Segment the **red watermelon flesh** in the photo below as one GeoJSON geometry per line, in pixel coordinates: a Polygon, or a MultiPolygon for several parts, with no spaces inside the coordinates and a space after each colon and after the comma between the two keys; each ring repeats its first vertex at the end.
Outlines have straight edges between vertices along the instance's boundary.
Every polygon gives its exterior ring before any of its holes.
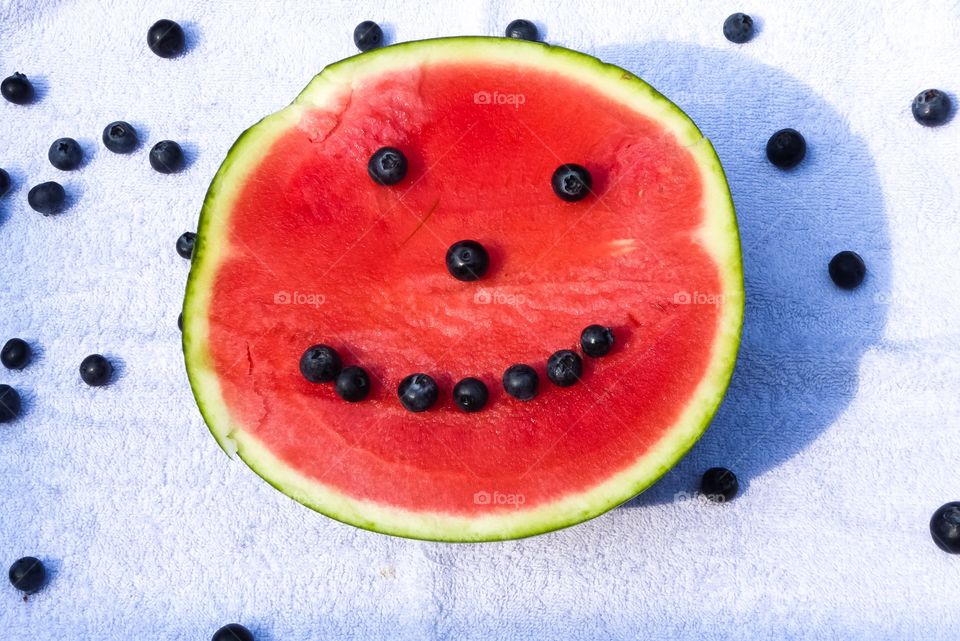
{"type": "MultiPolygon", "coordinates": [[[[704,229],[714,206],[732,220],[728,193],[716,204],[702,156],[659,120],[559,62],[552,66],[466,55],[437,59],[427,43],[410,43],[426,53],[391,65],[389,49],[378,53],[383,67],[347,74],[349,81],[320,78],[323,100],[299,100],[263,146],[242,150],[246,174],[228,184],[230,203],[217,203],[218,183],[213,186],[203,215],[217,218],[216,230],[202,228],[191,283],[203,277],[202,304],[185,306],[185,344],[191,369],[192,337],[203,343],[203,370],[212,373],[228,427],[210,424],[223,444],[233,439],[258,451],[256,471],[304,503],[364,527],[425,538],[505,538],[568,524],[601,511],[589,496],[612,479],[635,472],[639,461],[669,440],[691,405],[703,401],[703,385],[717,366],[718,350],[725,360],[719,388],[707,390],[711,414],[726,384],[736,347],[719,343],[740,332],[739,252],[728,252],[735,265],[722,264],[711,244],[736,244],[736,233],[704,243],[704,229]],[[362,365],[371,375],[373,389],[367,401],[350,405],[337,397],[332,386],[308,383],[297,369],[301,353],[319,341],[336,347],[346,363],[362,365]],[[552,386],[544,374],[546,358],[557,349],[578,349],[579,333],[591,322],[613,327],[617,346],[606,358],[586,358],[582,382],[568,389],[552,386]],[[491,267],[484,279],[469,284],[451,278],[443,263],[447,247],[463,238],[477,240],[490,251],[491,267]],[[396,387],[404,375],[426,371],[441,385],[440,402],[427,413],[409,413],[397,402],[396,387]],[[367,175],[367,158],[386,144],[403,150],[410,162],[407,178],[393,188],[376,185],[367,175]],[[553,195],[549,177],[564,162],[582,163],[592,173],[594,194],[575,204],[553,195]],[[540,395],[526,404],[505,395],[499,381],[506,366],[527,362],[541,374],[540,395]],[[492,391],[487,408],[476,415],[458,411],[449,391],[465,376],[481,377],[492,391]],[[582,517],[551,520],[552,506],[576,499],[573,510],[582,517]],[[337,512],[344,501],[368,520],[337,512]]],[[[693,442],[677,444],[672,460],[654,460],[644,474],[651,482],[693,442]]],[[[193,375],[201,406],[212,397],[193,375]]],[[[500,41],[473,39],[477,48],[496,47],[500,41]]],[[[548,48],[520,45],[520,54],[548,48]]],[[[641,83],[624,71],[622,82],[641,83]]]]}

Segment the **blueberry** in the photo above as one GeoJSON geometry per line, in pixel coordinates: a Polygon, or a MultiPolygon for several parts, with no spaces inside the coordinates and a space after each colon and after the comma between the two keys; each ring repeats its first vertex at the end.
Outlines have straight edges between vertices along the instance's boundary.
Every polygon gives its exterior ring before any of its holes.
{"type": "Polygon", "coordinates": [[[487,272],[489,265],[489,257],[487,252],[481,244],[472,240],[462,240],[451,245],[446,254],[445,262],[449,273],[455,278],[461,281],[474,281],[483,277],[487,272]]]}
{"type": "Polygon", "coordinates": [[[34,97],[34,90],[32,85],[24,74],[16,71],[13,75],[6,78],[0,84],[0,92],[6,100],[14,104],[23,105],[30,103],[34,97]]]}
{"type": "Polygon", "coordinates": [[[739,483],[734,473],[726,468],[719,467],[715,467],[707,470],[702,476],[700,490],[703,495],[710,500],[722,503],[733,499],[737,494],[739,490],[739,483]]]}
{"type": "Polygon", "coordinates": [[[28,194],[28,203],[34,210],[44,215],[49,215],[56,214],[62,211],[64,207],[66,198],[65,192],[62,186],[58,183],[52,181],[39,184],[32,188],[28,194]]]}
{"type": "Polygon", "coordinates": [[[113,372],[113,366],[104,356],[97,354],[93,354],[84,358],[80,366],[80,374],[82,379],[87,385],[96,387],[105,385],[110,382],[113,372]]]}
{"type": "Polygon", "coordinates": [[[550,356],[547,363],[547,377],[556,385],[562,387],[568,387],[579,381],[582,375],[582,360],[580,356],[571,350],[559,350],[550,356]]]}
{"type": "Polygon", "coordinates": [[[83,158],[83,153],[81,148],[77,141],[71,138],[59,138],[51,146],[48,152],[48,158],[50,162],[55,168],[66,171],[76,170],[82,162],[83,158]]]}
{"type": "Polygon", "coordinates": [[[368,20],[360,23],[354,28],[353,39],[355,44],[361,52],[365,52],[377,48],[382,44],[383,38],[383,33],[381,28],[377,23],[368,20]]]}
{"type": "Polygon", "coordinates": [[[126,154],[135,150],[139,143],[136,131],[130,124],[122,121],[117,121],[109,124],[104,128],[102,139],[104,146],[110,151],[121,154],[126,154]]]}
{"type": "Polygon", "coordinates": [[[369,378],[366,371],[360,367],[356,366],[350,366],[341,370],[336,379],[335,386],[336,393],[344,400],[350,402],[358,402],[364,399],[368,395],[370,388],[369,378]]]}
{"type": "Polygon", "coordinates": [[[212,641],[254,641],[253,635],[247,628],[240,624],[236,623],[232,623],[224,626],[217,630],[212,637],[212,641]]]}
{"type": "Polygon", "coordinates": [[[8,574],[10,583],[17,589],[25,593],[30,594],[39,590],[44,584],[46,577],[46,572],[43,563],[38,559],[34,557],[23,557],[14,562],[11,566],[8,574]]]}
{"type": "Polygon", "coordinates": [[[503,386],[507,394],[522,401],[527,401],[532,399],[537,395],[539,379],[535,370],[527,364],[516,364],[509,367],[505,372],[502,379],[503,386]]]}
{"type": "Polygon", "coordinates": [[[0,352],[0,363],[8,369],[22,369],[29,364],[31,357],[31,348],[23,339],[17,338],[12,338],[7,341],[0,352]]]}
{"type": "Polygon", "coordinates": [[[753,20],[749,15],[737,12],[727,17],[723,24],[723,35],[731,42],[741,44],[750,40],[753,35],[753,20]]]}
{"type": "Polygon", "coordinates": [[[6,194],[10,187],[11,183],[9,175],[4,169],[0,168],[0,197],[6,194]]]}
{"type": "Polygon", "coordinates": [[[587,356],[594,357],[602,357],[609,353],[613,346],[614,342],[614,336],[611,329],[597,324],[593,324],[588,326],[582,331],[580,341],[582,350],[587,356]]]}
{"type": "Polygon", "coordinates": [[[0,384],[0,423],[8,422],[16,419],[20,412],[21,406],[21,400],[18,392],[13,388],[5,384],[0,384]]]}
{"type": "Polygon", "coordinates": [[[453,397],[456,404],[462,411],[470,413],[480,411],[487,403],[489,396],[488,388],[481,380],[471,377],[463,379],[456,384],[453,390],[453,397]]]}
{"type": "Polygon", "coordinates": [[[386,186],[397,184],[406,176],[408,165],[405,155],[398,149],[391,147],[382,147],[372,155],[368,163],[368,174],[376,183],[386,186]]]}
{"type": "Polygon", "coordinates": [[[912,113],[917,122],[926,126],[936,126],[942,124],[948,119],[951,109],[951,103],[948,95],[937,89],[929,89],[917,94],[912,103],[912,113]]]}
{"type": "Polygon", "coordinates": [[[551,184],[556,195],[565,201],[572,202],[582,200],[590,193],[592,186],[592,178],[587,169],[577,164],[563,164],[558,167],[553,174],[551,184]]]}
{"type": "Polygon", "coordinates": [[[778,131],[771,136],[766,145],[766,153],[770,162],[776,166],[785,169],[794,167],[802,161],[805,156],[806,148],[805,140],[801,134],[793,129],[787,128],[778,131]]]}
{"type": "Polygon", "coordinates": [[[183,258],[189,260],[191,259],[195,247],[196,239],[196,234],[192,232],[185,232],[179,236],[176,243],[176,252],[183,258]]]}
{"type": "Polygon", "coordinates": [[[930,522],[930,532],[937,546],[948,553],[960,554],[960,502],[950,502],[940,507],[933,515],[930,522]]]}
{"type": "Polygon", "coordinates": [[[183,167],[185,163],[185,158],[181,147],[178,143],[169,140],[165,140],[157,143],[151,150],[149,156],[149,160],[152,167],[157,171],[164,174],[171,174],[180,171],[183,167]]]}
{"type": "Polygon", "coordinates": [[[410,412],[424,412],[436,403],[439,395],[439,389],[437,384],[431,376],[421,373],[417,373],[406,376],[399,384],[397,393],[401,403],[410,412]]]}
{"type": "Polygon", "coordinates": [[[528,20],[522,19],[518,19],[510,22],[505,31],[506,37],[531,41],[537,41],[539,37],[538,29],[534,23],[528,20]]]}
{"type": "Polygon", "coordinates": [[[335,349],[325,344],[319,344],[309,347],[303,354],[299,363],[300,372],[306,380],[315,383],[327,383],[336,379],[342,368],[341,359],[335,349]]]}
{"type": "Polygon", "coordinates": [[[181,54],[185,47],[185,36],[180,24],[167,19],[161,19],[152,25],[148,30],[147,41],[150,50],[158,56],[164,58],[172,58],[181,54]]]}
{"type": "Polygon", "coordinates": [[[860,285],[865,278],[866,268],[863,259],[856,253],[852,251],[841,251],[832,258],[828,267],[829,275],[836,285],[844,289],[853,289],[860,285]]]}

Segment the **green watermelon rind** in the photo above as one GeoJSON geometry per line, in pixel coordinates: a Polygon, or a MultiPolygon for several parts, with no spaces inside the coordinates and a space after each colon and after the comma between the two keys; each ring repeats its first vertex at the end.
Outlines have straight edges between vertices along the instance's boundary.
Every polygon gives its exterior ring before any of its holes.
{"type": "Polygon", "coordinates": [[[733,372],[742,330],[744,297],[740,241],[733,202],[719,158],[709,141],[683,111],[634,74],[579,52],[542,43],[491,37],[458,37],[406,42],[352,57],[326,67],[287,108],[268,116],[244,132],[232,146],[206,194],[198,225],[198,233],[183,309],[183,348],[189,381],[202,415],[218,444],[229,455],[237,454],[251,469],[276,489],[326,516],[363,529],[414,539],[463,542],[515,539],[564,528],[603,514],[647,489],[680,460],[705,431],[722,400],[733,372]],[[216,243],[228,232],[225,217],[216,215],[236,194],[230,185],[242,185],[263,150],[279,135],[296,124],[304,110],[323,105],[332,88],[369,74],[441,61],[460,60],[486,63],[522,64],[564,73],[572,79],[580,79],[657,120],[695,155],[703,181],[707,215],[698,238],[714,259],[723,284],[723,310],[707,372],[678,421],[659,442],[632,465],[593,488],[535,508],[468,516],[410,511],[356,499],[304,477],[277,458],[254,437],[232,423],[207,348],[207,309],[219,255],[228,243],[216,243]]]}

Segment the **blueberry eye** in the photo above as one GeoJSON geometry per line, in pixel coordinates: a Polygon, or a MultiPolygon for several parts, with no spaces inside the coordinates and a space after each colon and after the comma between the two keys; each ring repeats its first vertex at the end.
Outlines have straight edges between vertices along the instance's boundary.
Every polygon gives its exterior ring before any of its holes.
{"type": "Polygon", "coordinates": [[[575,164],[564,164],[556,169],[551,180],[552,187],[556,195],[564,201],[575,202],[581,200],[587,196],[592,188],[592,178],[589,172],[585,167],[575,164]]]}
{"type": "Polygon", "coordinates": [[[368,163],[368,173],[372,180],[378,184],[385,186],[389,186],[399,183],[406,176],[408,165],[405,155],[398,149],[390,147],[384,147],[377,150],[371,157],[368,163]]]}

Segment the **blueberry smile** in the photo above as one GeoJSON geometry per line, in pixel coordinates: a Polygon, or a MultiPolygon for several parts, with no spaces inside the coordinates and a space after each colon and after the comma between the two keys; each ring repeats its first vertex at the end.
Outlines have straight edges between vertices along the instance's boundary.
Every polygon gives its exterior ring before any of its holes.
{"type": "MultiPolygon", "coordinates": [[[[300,360],[299,369],[304,378],[311,383],[333,383],[336,393],[347,402],[359,402],[368,397],[370,382],[366,370],[358,366],[342,368],[340,356],[334,348],[323,343],[307,347],[300,360]]],[[[471,282],[483,279],[490,266],[489,254],[482,244],[474,240],[462,240],[450,245],[445,256],[445,266],[450,275],[459,281],[471,282]]],[[[398,384],[397,395],[402,406],[412,413],[424,412],[435,406],[440,396],[440,387],[433,377],[425,373],[414,373],[403,378],[398,384]]],[[[402,149],[387,146],[378,149],[368,158],[367,169],[370,179],[380,186],[390,187],[404,180],[410,167],[402,149]]],[[[591,173],[581,165],[569,163],[558,166],[549,180],[553,191],[562,200],[574,203],[587,197],[593,191],[591,173]]],[[[501,383],[507,395],[519,401],[532,401],[539,393],[539,376],[536,369],[524,362],[508,366],[502,376],[501,383]]],[[[562,349],[549,356],[545,370],[547,377],[555,386],[563,388],[575,385],[583,377],[583,358],[573,350],[562,349]]],[[[489,393],[486,383],[476,377],[468,376],[457,383],[452,392],[453,401],[459,409],[467,413],[479,412],[487,405],[489,393]]],[[[611,328],[594,324],[583,329],[580,338],[580,346],[584,355],[593,358],[605,356],[612,349],[614,338],[611,328]]],[[[194,236],[188,232],[178,240],[177,250],[185,258],[191,258],[194,236]]],[[[372,29],[373,23],[363,23],[357,28],[372,29]]],[[[378,43],[358,43],[358,47],[374,46],[378,43]]]]}

